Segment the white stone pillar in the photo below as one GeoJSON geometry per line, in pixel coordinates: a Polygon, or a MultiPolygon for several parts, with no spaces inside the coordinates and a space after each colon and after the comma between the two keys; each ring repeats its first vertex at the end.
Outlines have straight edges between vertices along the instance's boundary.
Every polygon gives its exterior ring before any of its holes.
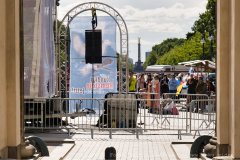
{"type": "Polygon", "coordinates": [[[236,159],[236,158],[240,158],[240,1],[238,0],[232,0],[231,3],[231,41],[230,39],[231,45],[231,61],[230,65],[231,69],[230,73],[229,84],[231,85],[230,90],[230,94],[231,98],[229,99],[231,108],[230,112],[230,121],[229,125],[231,130],[231,144],[230,142],[231,150],[231,156],[236,159]]]}
{"type": "Polygon", "coordinates": [[[3,158],[13,158],[15,159],[20,158],[20,145],[21,141],[20,126],[20,80],[20,28],[20,11],[20,0],[0,0],[0,19],[1,17],[0,26],[0,35],[1,33],[0,46],[1,50],[0,51],[1,55],[0,62],[0,117],[1,126],[0,133],[0,156],[3,158]]]}
{"type": "Polygon", "coordinates": [[[229,155],[234,159],[240,159],[240,80],[240,15],[240,0],[217,0],[217,10],[218,14],[217,21],[217,82],[217,138],[218,144],[217,151],[219,156],[229,155]]]}
{"type": "Polygon", "coordinates": [[[5,0],[0,0],[0,36],[1,34],[0,43],[0,57],[1,55],[0,62],[0,120],[1,124],[0,131],[0,156],[2,157],[6,157],[7,153],[6,147],[7,145],[7,132],[6,128],[7,124],[6,119],[6,115],[7,109],[6,111],[7,106],[6,95],[6,54],[6,23],[5,25],[6,17],[6,7],[5,9],[6,4],[5,0]]]}
{"type": "Polygon", "coordinates": [[[228,154],[228,148],[230,137],[229,119],[230,105],[229,101],[230,97],[229,95],[230,83],[229,79],[230,73],[230,45],[229,47],[230,41],[230,5],[229,1],[225,0],[218,0],[217,3],[217,133],[218,149],[218,153],[224,154],[228,154]]]}

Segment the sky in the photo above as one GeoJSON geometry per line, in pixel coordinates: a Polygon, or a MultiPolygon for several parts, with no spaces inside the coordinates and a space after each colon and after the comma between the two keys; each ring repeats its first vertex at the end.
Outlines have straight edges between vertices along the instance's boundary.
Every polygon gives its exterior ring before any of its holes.
{"type": "MultiPolygon", "coordinates": [[[[102,0],[97,2],[104,3],[112,7],[118,11],[124,19],[126,23],[128,29],[129,47],[129,57],[133,59],[135,63],[138,58],[138,39],[140,36],[141,44],[141,61],[144,62],[145,60],[145,52],[150,52],[153,46],[160,43],[168,38],[186,38],[186,34],[191,31],[191,28],[196,20],[199,18],[199,14],[204,12],[207,4],[207,0],[102,0]]],[[[61,20],[68,11],[77,5],[90,1],[82,0],[60,0],[60,5],[58,8],[58,19],[61,20]]],[[[105,13],[99,13],[102,11],[97,11],[97,16],[106,15],[105,13]]],[[[91,12],[87,12],[79,15],[84,15],[91,16],[91,12]]],[[[117,38],[117,50],[119,53],[119,38],[117,38]]],[[[119,35],[119,31],[117,30],[117,31],[119,35]]]]}

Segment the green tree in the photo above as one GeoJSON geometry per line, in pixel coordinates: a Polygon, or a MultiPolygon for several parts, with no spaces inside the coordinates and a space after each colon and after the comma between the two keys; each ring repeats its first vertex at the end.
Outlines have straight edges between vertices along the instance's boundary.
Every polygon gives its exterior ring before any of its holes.
{"type": "Polygon", "coordinates": [[[208,0],[207,6],[206,7],[206,11],[203,13],[199,15],[199,19],[196,21],[195,22],[192,28],[192,29],[194,32],[198,32],[202,33],[204,31],[209,32],[207,33],[214,34],[215,36],[216,24],[216,0],[208,0]]]}
{"type": "MultiPolygon", "coordinates": [[[[128,58],[128,68],[129,72],[133,71],[133,66],[134,66],[133,62],[131,58],[128,58]]],[[[120,55],[117,51],[116,56],[117,54],[117,71],[119,71],[119,61],[120,55]]]]}
{"type": "Polygon", "coordinates": [[[212,50],[207,50],[210,52],[212,52],[212,55],[207,55],[209,56],[205,58],[212,60],[211,59],[216,56],[216,42],[214,39],[215,36],[216,38],[216,0],[208,0],[207,7],[206,5],[206,10],[204,13],[200,14],[199,19],[196,21],[195,22],[192,28],[193,31],[196,32],[200,32],[205,37],[200,37],[206,39],[207,42],[208,40],[209,38],[211,42],[212,40],[212,50]],[[211,35],[211,39],[210,37],[211,35]],[[212,56],[214,57],[211,57],[212,56]]]}
{"type": "MultiPolygon", "coordinates": [[[[186,40],[184,44],[180,46],[177,46],[164,55],[158,59],[156,64],[161,64],[161,65],[165,64],[170,65],[175,65],[179,63],[179,62],[188,61],[192,60],[201,59],[203,52],[202,44],[200,43],[201,33],[197,32],[190,38],[191,39],[186,40]]],[[[209,55],[209,48],[210,42],[207,42],[204,47],[206,57],[207,56],[209,55]]]]}
{"type": "Polygon", "coordinates": [[[150,54],[147,58],[143,66],[144,66],[145,69],[147,66],[156,64],[158,58],[163,56],[176,46],[182,45],[183,44],[185,40],[183,39],[174,38],[170,39],[170,38],[168,39],[163,41],[163,42],[152,47],[152,50],[150,54]]]}
{"type": "Polygon", "coordinates": [[[158,58],[158,56],[157,52],[153,50],[154,51],[151,51],[150,55],[149,55],[143,65],[144,69],[145,68],[150,65],[154,65],[156,62],[158,58]]]}
{"type": "Polygon", "coordinates": [[[182,39],[168,39],[159,44],[152,47],[152,51],[151,55],[147,58],[145,64],[144,62],[144,67],[155,64],[170,64],[174,65],[180,62],[185,61],[200,59],[202,59],[203,50],[203,46],[200,42],[202,38],[205,38],[206,43],[204,45],[204,50],[205,58],[212,59],[211,55],[212,56],[216,55],[216,42],[214,39],[216,36],[216,0],[208,0],[205,12],[199,15],[199,19],[195,21],[191,32],[186,33],[186,40],[182,39]],[[209,40],[210,36],[214,36],[213,39],[209,40]],[[210,45],[212,41],[212,51],[210,45]]]}
{"type": "MultiPolygon", "coordinates": [[[[70,33],[69,28],[67,28],[63,23],[62,26],[61,23],[58,19],[57,21],[57,25],[58,29],[59,29],[61,25],[61,28],[62,32],[64,32],[65,33],[67,29],[67,34],[66,43],[64,42],[65,43],[61,43],[57,42],[60,44],[60,57],[61,65],[64,61],[65,62],[68,60],[70,51],[70,33]],[[65,48],[67,52],[65,55],[65,48]]],[[[56,32],[56,22],[54,21],[53,29],[54,33],[54,38],[56,44],[56,34],[59,34],[57,33],[56,32]]],[[[64,35],[57,35],[60,36],[60,41],[63,41],[65,39],[64,35]]],[[[58,50],[56,47],[56,51],[58,50]]],[[[57,31],[59,32],[59,30],[57,31]]]]}
{"type": "Polygon", "coordinates": [[[164,40],[162,43],[154,46],[152,48],[153,51],[157,52],[158,57],[159,56],[163,56],[166,53],[168,52],[173,48],[178,45],[180,45],[184,43],[184,39],[173,38],[169,39],[171,38],[164,40]]]}

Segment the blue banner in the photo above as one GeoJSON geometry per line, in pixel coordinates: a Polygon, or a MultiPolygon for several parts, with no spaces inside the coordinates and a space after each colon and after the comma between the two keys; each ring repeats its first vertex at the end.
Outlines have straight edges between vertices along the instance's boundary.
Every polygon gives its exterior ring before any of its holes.
{"type": "MultiPolygon", "coordinates": [[[[101,64],[85,64],[85,30],[92,30],[92,25],[91,23],[92,17],[84,16],[74,18],[70,25],[70,37],[71,41],[70,52],[70,89],[69,98],[104,98],[104,95],[109,92],[117,92],[117,69],[116,46],[116,24],[114,20],[110,16],[106,16],[98,17],[98,25],[96,29],[102,30],[102,56],[103,56],[101,64]],[[95,81],[92,83],[92,78],[95,81]],[[92,85],[93,83],[93,91],[92,89],[92,85]]],[[[88,106],[83,106],[80,108],[84,107],[91,108],[88,106]]],[[[74,109],[70,109],[70,111],[74,111],[74,109]]]]}

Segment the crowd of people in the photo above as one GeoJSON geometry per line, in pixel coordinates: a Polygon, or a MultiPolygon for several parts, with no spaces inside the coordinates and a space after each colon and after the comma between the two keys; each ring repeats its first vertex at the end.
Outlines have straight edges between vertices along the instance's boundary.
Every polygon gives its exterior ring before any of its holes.
{"type": "Polygon", "coordinates": [[[208,79],[208,78],[201,74],[197,75],[198,74],[183,74],[181,73],[177,75],[175,74],[143,74],[145,73],[137,74],[133,74],[133,72],[130,72],[129,81],[129,91],[132,92],[141,92],[152,91],[155,93],[160,93],[161,95],[165,93],[177,93],[179,85],[185,86],[186,89],[187,87],[187,93],[192,94],[207,94],[214,93],[215,91],[215,87],[212,79],[208,79]],[[159,88],[155,88],[158,87],[159,82],[159,88]]]}
{"type": "MultiPolygon", "coordinates": [[[[180,94],[184,90],[189,94],[206,94],[210,95],[215,93],[215,87],[213,83],[213,80],[208,78],[204,75],[200,73],[196,74],[182,74],[184,73],[176,74],[145,74],[147,73],[134,74],[130,71],[129,78],[129,92],[142,92],[146,93],[146,99],[160,99],[164,94],[165,93],[176,93],[176,95],[180,94]]],[[[157,105],[159,104],[154,104],[150,106],[157,105]]],[[[148,107],[151,104],[147,104],[148,107]]],[[[146,102],[149,103],[151,102],[146,102]]]]}

